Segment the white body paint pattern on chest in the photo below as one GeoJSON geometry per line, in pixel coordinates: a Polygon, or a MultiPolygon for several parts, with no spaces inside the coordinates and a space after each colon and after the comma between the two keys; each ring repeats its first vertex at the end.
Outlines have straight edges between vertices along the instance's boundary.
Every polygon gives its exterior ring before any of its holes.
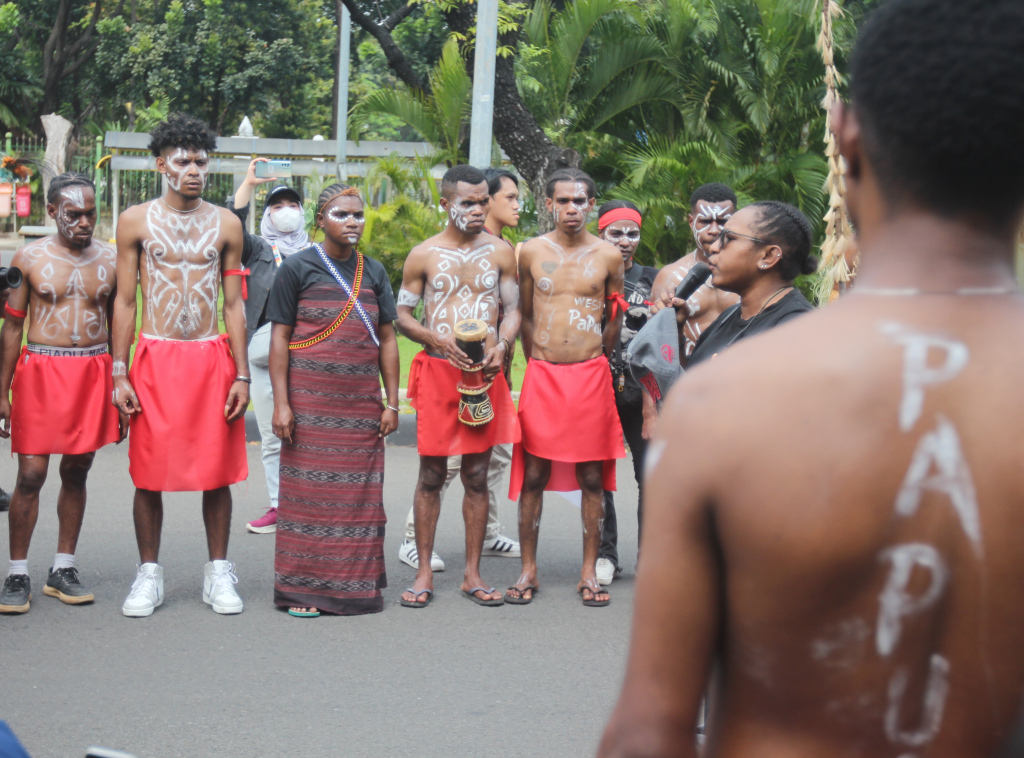
{"type": "MultiPolygon", "coordinates": [[[[587,331],[602,336],[601,316],[603,312],[603,303],[595,298],[581,297],[574,297],[575,308],[570,308],[568,312],[568,326],[579,331],[587,331]]],[[[547,243],[559,258],[559,265],[566,264],[583,265],[582,277],[594,276],[597,272],[592,253],[598,246],[593,245],[570,252],[565,251],[562,247],[544,235],[540,239],[547,243]]],[[[537,325],[533,340],[540,345],[548,345],[555,313],[549,306],[546,323],[537,325]]],[[[547,307],[554,292],[554,281],[547,277],[542,277],[536,281],[536,288],[546,296],[544,302],[547,307]]]]}
{"type": "MultiPolygon", "coordinates": [[[[934,429],[925,432],[919,441],[895,501],[896,515],[908,519],[917,513],[926,491],[945,493],[979,559],[983,554],[980,518],[974,486],[955,426],[939,412],[934,429]]],[[[934,546],[919,542],[896,545],[881,551],[880,560],[891,563],[889,578],[879,596],[880,607],[876,630],[876,647],[880,656],[887,657],[895,651],[900,641],[905,618],[926,612],[938,604],[949,586],[951,575],[948,563],[934,546]],[[930,574],[930,582],[922,593],[912,596],[907,590],[916,567],[930,574]]],[[[903,389],[898,414],[900,431],[909,432],[923,415],[926,388],[952,381],[968,364],[969,351],[964,343],[938,335],[919,333],[897,324],[885,323],[880,331],[903,348],[903,389]],[[930,364],[929,357],[942,353],[942,361],[930,364]]],[[[884,721],[885,734],[892,744],[909,749],[922,748],[931,743],[939,733],[949,690],[950,663],[939,652],[931,654],[920,722],[916,728],[908,728],[902,721],[903,702],[911,677],[910,667],[900,666],[891,676],[887,692],[888,703],[884,721]]],[[[905,753],[900,758],[917,758],[915,753],[905,753]]]]}
{"type": "Polygon", "coordinates": [[[179,332],[186,339],[198,334],[204,335],[216,330],[217,320],[216,308],[219,290],[220,254],[217,244],[220,234],[220,213],[218,207],[208,204],[191,214],[180,214],[166,207],[159,200],[149,203],[146,220],[149,238],[143,241],[143,260],[148,276],[148,285],[145,293],[147,313],[150,322],[163,336],[179,332]]]}
{"type": "Polygon", "coordinates": [[[84,339],[95,343],[106,338],[105,314],[101,308],[91,306],[92,302],[110,294],[115,279],[116,251],[111,247],[94,242],[92,255],[84,258],[76,258],[54,241],[47,240],[32,248],[26,248],[22,253],[32,264],[41,266],[39,273],[43,281],[37,289],[40,297],[33,315],[44,339],[57,340],[70,329],[70,340],[76,345],[84,339]],[[87,295],[82,271],[94,267],[99,285],[93,299],[87,295]],[[56,281],[57,264],[69,264],[72,268],[65,281],[56,281]]]}
{"type": "Polygon", "coordinates": [[[442,334],[450,333],[455,322],[471,318],[481,319],[488,323],[488,332],[493,334],[498,312],[499,295],[498,291],[499,271],[491,258],[495,250],[493,245],[485,244],[475,248],[460,248],[455,250],[434,246],[429,250],[437,256],[436,272],[428,278],[425,303],[427,328],[442,334]]]}

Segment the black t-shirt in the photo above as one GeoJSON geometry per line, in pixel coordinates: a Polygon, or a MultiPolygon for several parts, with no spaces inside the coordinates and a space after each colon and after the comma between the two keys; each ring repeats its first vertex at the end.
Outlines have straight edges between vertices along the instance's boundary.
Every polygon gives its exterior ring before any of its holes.
{"type": "Polygon", "coordinates": [[[725,310],[701,335],[686,365],[690,368],[720,352],[735,342],[755,335],[773,328],[814,308],[798,289],[794,288],[779,300],[749,320],[742,320],[740,311],[741,305],[737,304],[725,310]]]}
{"type": "MultiPolygon", "coordinates": [[[[267,317],[269,321],[295,326],[298,304],[301,293],[309,287],[318,284],[329,283],[341,287],[326,267],[315,248],[311,247],[285,258],[278,272],[268,300],[267,317]]],[[[381,263],[364,255],[363,287],[371,289],[376,297],[379,315],[379,324],[386,324],[397,320],[397,312],[393,293],[387,273],[381,263]]],[[[350,286],[354,280],[357,255],[351,255],[347,261],[331,260],[335,267],[350,286]]]]}
{"type": "Polygon", "coordinates": [[[624,274],[624,295],[629,307],[624,316],[620,337],[621,347],[624,349],[646,323],[650,315],[650,300],[654,280],[658,273],[658,269],[634,263],[624,274]]]}

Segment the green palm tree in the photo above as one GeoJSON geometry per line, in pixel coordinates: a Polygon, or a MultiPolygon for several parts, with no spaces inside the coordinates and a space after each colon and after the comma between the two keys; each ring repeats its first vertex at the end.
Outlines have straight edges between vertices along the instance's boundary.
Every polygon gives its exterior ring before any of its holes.
{"type": "Polygon", "coordinates": [[[440,58],[429,75],[430,93],[416,92],[404,87],[377,90],[369,94],[356,105],[353,111],[353,126],[356,134],[369,114],[383,114],[393,116],[414,129],[434,147],[436,161],[452,165],[465,161],[466,155],[461,147],[467,135],[471,106],[472,83],[468,75],[456,40],[451,39],[445,44],[440,58]]]}

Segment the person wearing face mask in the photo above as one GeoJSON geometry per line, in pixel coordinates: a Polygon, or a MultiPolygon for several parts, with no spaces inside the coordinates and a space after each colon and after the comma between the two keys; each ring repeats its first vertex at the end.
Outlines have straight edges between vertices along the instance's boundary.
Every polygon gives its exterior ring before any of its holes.
{"type": "MultiPolygon", "coordinates": [[[[638,521],[642,518],[643,468],[646,445],[643,390],[626,366],[622,356],[629,344],[649,318],[652,289],[658,270],[635,262],[634,256],[640,241],[642,217],[636,205],[627,201],[608,201],[598,208],[598,227],[601,238],[616,247],[622,254],[624,266],[624,292],[627,303],[618,345],[613,352],[611,362],[612,379],[618,413],[626,441],[632,453],[634,473],[639,490],[638,521]]],[[[610,585],[616,573],[620,572],[617,549],[617,522],[613,492],[604,491],[605,516],[596,571],[599,583],[605,586],[610,585]]],[[[655,413],[652,404],[647,413],[655,413]]]]}
{"type": "MultiPolygon", "coordinates": [[[[271,323],[266,315],[269,296],[279,267],[287,257],[309,247],[309,238],[304,225],[305,219],[301,195],[293,188],[281,185],[268,190],[260,226],[260,236],[245,233],[242,260],[243,266],[249,269],[246,309],[249,361],[252,380],[251,395],[261,435],[262,458],[269,496],[269,507],[263,516],[247,523],[247,531],[260,534],[276,532],[281,440],[273,433],[272,420],[274,402],[269,370],[271,323]]],[[[255,165],[267,159],[257,157],[250,164],[245,178],[233,198],[233,211],[241,220],[245,229],[251,196],[256,186],[276,180],[272,178],[256,178],[255,165]]]]}

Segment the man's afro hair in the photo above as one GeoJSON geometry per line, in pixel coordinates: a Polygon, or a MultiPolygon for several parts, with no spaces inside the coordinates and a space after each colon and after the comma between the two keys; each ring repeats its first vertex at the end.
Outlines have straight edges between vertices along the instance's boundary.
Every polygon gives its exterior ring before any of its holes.
{"type": "Polygon", "coordinates": [[[159,124],[152,130],[149,148],[154,156],[159,157],[165,148],[190,148],[196,150],[202,150],[210,153],[215,150],[217,143],[217,136],[203,120],[181,113],[175,113],[159,124]]]}

